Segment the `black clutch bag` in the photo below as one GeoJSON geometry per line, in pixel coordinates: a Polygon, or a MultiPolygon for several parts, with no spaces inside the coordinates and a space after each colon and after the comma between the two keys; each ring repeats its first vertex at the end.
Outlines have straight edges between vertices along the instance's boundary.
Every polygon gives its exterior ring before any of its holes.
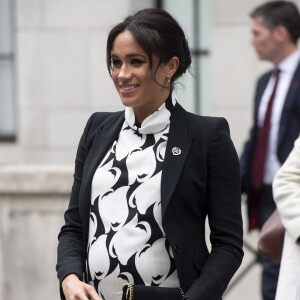
{"type": "Polygon", "coordinates": [[[181,300],[184,295],[184,291],[180,288],[172,288],[164,287],[148,286],[128,284],[124,284],[123,287],[123,291],[122,300],[177,300],[181,300]]]}

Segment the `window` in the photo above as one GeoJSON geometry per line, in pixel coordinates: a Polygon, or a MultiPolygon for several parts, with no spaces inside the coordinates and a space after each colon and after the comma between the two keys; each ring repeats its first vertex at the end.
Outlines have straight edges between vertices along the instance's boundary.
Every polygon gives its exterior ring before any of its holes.
{"type": "Polygon", "coordinates": [[[184,0],[157,0],[155,5],[159,8],[165,9],[175,17],[183,28],[187,37],[191,51],[192,57],[191,75],[184,76],[183,85],[183,89],[179,85],[176,90],[179,100],[182,100],[184,107],[193,112],[199,114],[209,114],[209,63],[208,42],[209,32],[210,0],[184,0]]]}
{"type": "Polygon", "coordinates": [[[15,105],[13,88],[14,70],[14,66],[13,43],[12,39],[13,35],[12,0],[0,0],[0,141],[15,141],[16,128],[15,113],[16,110],[15,105]]]}

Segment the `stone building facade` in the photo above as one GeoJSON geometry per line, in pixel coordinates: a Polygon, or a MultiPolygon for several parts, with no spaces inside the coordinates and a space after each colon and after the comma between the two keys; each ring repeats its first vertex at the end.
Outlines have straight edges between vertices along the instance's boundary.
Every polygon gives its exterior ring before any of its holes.
{"type": "MultiPolygon", "coordinates": [[[[46,299],[51,300],[58,299],[58,285],[55,272],[57,233],[63,221],[63,212],[66,208],[72,180],[73,164],[78,141],[88,117],[93,111],[113,111],[122,109],[107,70],[105,58],[106,37],[111,26],[133,11],[146,7],[154,7],[158,1],[148,0],[15,0],[11,2],[14,68],[14,95],[15,141],[0,141],[0,299],[12,300],[21,299],[46,299]]],[[[205,28],[205,46],[210,53],[204,60],[198,80],[204,90],[201,101],[201,113],[226,117],[230,125],[232,138],[239,154],[248,133],[251,120],[254,87],[257,76],[266,69],[271,68],[269,64],[258,61],[250,43],[251,39],[249,13],[255,6],[266,1],[260,0],[199,0],[204,10],[202,24],[205,28]]],[[[249,272],[250,280],[242,280],[224,299],[228,300],[245,299],[259,299],[259,266],[255,265],[249,272]]],[[[180,5],[180,1],[165,1],[168,9],[180,19],[185,12],[176,10],[180,5]]],[[[257,234],[246,234],[246,238],[255,249],[257,234]]],[[[253,254],[246,249],[245,266],[253,259],[253,254]]],[[[183,106],[189,109],[191,105],[183,94],[183,106]]],[[[300,0],[295,1],[300,7],[300,0]]],[[[183,92],[179,90],[179,97],[183,92]]]]}

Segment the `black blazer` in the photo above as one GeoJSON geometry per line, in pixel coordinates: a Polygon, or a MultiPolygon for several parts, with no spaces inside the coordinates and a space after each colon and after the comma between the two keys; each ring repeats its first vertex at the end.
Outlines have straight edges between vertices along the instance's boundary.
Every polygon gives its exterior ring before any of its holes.
{"type": "MultiPolygon", "coordinates": [[[[297,67],[289,88],[284,104],[280,120],[279,132],[278,133],[277,156],[280,163],[283,164],[292,149],[294,145],[294,142],[300,134],[300,62],[297,67]]],[[[252,196],[254,191],[251,185],[251,168],[253,161],[255,145],[259,129],[258,124],[258,112],[259,106],[263,93],[272,74],[271,70],[260,77],[257,84],[255,98],[253,120],[253,125],[250,132],[250,136],[244,147],[240,160],[242,183],[242,192],[247,193],[248,207],[248,215],[251,219],[252,211],[252,203],[253,201],[252,196]]]]}
{"type": "MultiPolygon", "coordinates": [[[[238,157],[230,138],[228,125],[225,119],[221,118],[200,117],[187,112],[177,103],[172,113],[169,134],[161,180],[162,224],[174,253],[179,278],[181,286],[186,293],[186,297],[195,300],[219,300],[240,264],[243,256],[242,243],[242,229],[240,183],[240,173],[238,157]],[[205,217],[208,216],[211,232],[210,238],[212,246],[211,252],[208,251],[205,240],[205,217]],[[178,147],[182,150],[180,155],[172,155],[172,147],[178,147]]],[[[69,206],[65,214],[65,224],[62,228],[59,237],[57,270],[60,283],[68,273],[75,273],[82,277],[85,271],[85,264],[88,233],[91,189],[91,184],[94,172],[112,144],[117,138],[124,120],[124,111],[114,113],[96,113],[92,115],[87,124],[80,141],[76,158],[74,179],[69,206]]]]}

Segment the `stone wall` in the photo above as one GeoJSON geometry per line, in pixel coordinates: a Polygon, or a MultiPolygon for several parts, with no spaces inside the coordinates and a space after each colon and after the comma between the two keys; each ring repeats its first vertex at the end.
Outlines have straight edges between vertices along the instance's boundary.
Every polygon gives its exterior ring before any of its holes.
{"type": "Polygon", "coordinates": [[[59,299],[58,288],[58,282],[55,269],[56,258],[57,236],[60,228],[63,223],[63,213],[67,206],[72,180],[72,167],[64,166],[49,166],[45,165],[33,166],[12,166],[0,167],[0,299],[12,300],[23,299],[38,300],[42,299],[53,300],[59,299]]]}
{"type": "MultiPolygon", "coordinates": [[[[122,109],[119,99],[107,70],[105,60],[105,46],[107,34],[111,26],[130,13],[138,9],[155,5],[155,0],[91,0],[87,1],[77,0],[13,0],[13,10],[14,18],[15,82],[17,133],[17,142],[0,145],[0,163],[72,163],[79,138],[88,117],[94,111],[113,111],[122,109]]],[[[250,43],[251,38],[249,14],[253,8],[267,0],[225,0],[205,0],[207,4],[207,30],[209,55],[207,65],[207,71],[202,77],[209,93],[201,101],[209,108],[207,114],[226,117],[229,122],[234,143],[239,154],[248,135],[252,117],[253,97],[256,79],[262,72],[271,67],[269,63],[259,61],[253,48],[250,43]]],[[[300,6],[300,0],[295,0],[296,5],[300,6]]]]}
{"type": "Polygon", "coordinates": [[[46,163],[61,164],[73,162],[75,150],[84,126],[89,116],[96,111],[116,111],[122,108],[106,66],[106,43],[107,35],[111,27],[122,20],[128,14],[141,8],[154,6],[154,0],[45,0],[12,0],[13,28],[15,67],[14,81],[17,130],[15,143],[0,144],[0,163],[46,163]]]}

